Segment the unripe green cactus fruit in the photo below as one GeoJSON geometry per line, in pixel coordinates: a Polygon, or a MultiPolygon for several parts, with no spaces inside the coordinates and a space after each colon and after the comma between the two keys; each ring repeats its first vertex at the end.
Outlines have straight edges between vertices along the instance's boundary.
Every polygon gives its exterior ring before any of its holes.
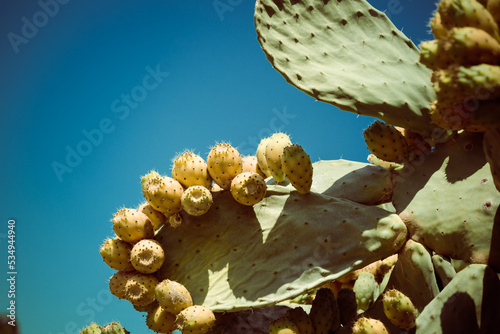
{"type": "Polygon", "coordinates": [[[184,334],[203,334],[209,331],[215,322],[215,316],[213,312],[207,307],[200,305],[195,305],[187,308],[180,312],[177,316],[175,323],[176,328],[180,330],[184,334]]]}
{"type": "Polygon", "coordinates": [[[221,143],[212,147],[207,157],[207,164],[209,173],[215,183],[225,190],[229,189],[231,184],[231,180],[242,171],[242,158],[236,148],[227,143],[221,143]]]}
{"type": "Polygon", "coordinates": [[[154,235],[154,229],[152,224],[148,217],[145,214],[134,209],[124,208],[118,211],[114,216],[112,220],[113,225],[113,229],[117,236],[121,239],[132,244],[146,238],[152,238],[154,235]]]}
{"type": "Polygon", "coordinates": [[[269,326],[269,334],[302,334],[301,332],[295,323],[291,321],[288,317],[284,316],[283,316],[271,322],[269,326]]]}
{"type": "Polygon", "coordinates": [[[287,179],[299,193],[304,194],[309,193],[312,185],[313,167],[309,156],[299,144],[286,146],[283,150],[283,154],[281,158],[282,162],[282,169],[287,179]]]}
{"type": "Polygon", "coordinates": [[[171,280],[165,279],[156,286],[155,291],[155,296],[160,306],[170,313],[177,314],[183,310],[188,307],[193,306],[192,298],[188,290],[181,284],[177,282],[171,280]]]}
{"type": "Polygon", "coordinates": [[[314,327],[312,322],[310,318],[307,314],[302,307],[296,307],[291,309],[287,310],[285,316],[289,319],[296,325],[299,330],[299,334],[314,334],[314,327]]]}
{"type": "Polygon", "coordinates": [[[387,334],[389,333],[387,329],[383,323],[379,320],[365,317],[360,317],[354,324],[352,328],[352,334],[387,334]]]}
{"type": "Polygon", "coordinates": [[[379,294],[379,285],[375,279],[375,277],[372,273],[368,272],[361,272],[354,284],[353,290],[355,294],[357,303],[357,314],[361,313],[367,310],[372,303],[376,300],[379,294]]]}
{"type": "Polygon", "coordinates": [[[199,216],[205,214],[210,208],[212,206],[213,200],[211,192],[204,186],[191,186],[185,190],[181,198],[181,205],[185,212],[191,215],[195,216],[199,216]]]}
{"type": "Polygon", "coordinates": [[[285,179],[285,175],[282,169],[282,161],[283,149],[287,146],[292,145],[292,144],[288,135],[284,133],[279,132],[273,134],[270,138],[266,146],[265,154],[267,165],[272,176],[277,183],[283,182],[285,179]]]}
{"type": "Polygon", "coordinates": [[[148,274],[154,273],[162,266],[165,259],[165,255],[162,247],[156,240],[148,239],[143,239],[135,244],[132,248],[130,255],[130,259],[131,263],[136,270],[141,273],[148,274]]]}
{"type": "Polygon", "coordinates": [[[149,180],[144,195],[145,199],[152,205],[154,209],[159,211],[168,216],[176,213],[181,210],[181,198],[183,191],[182,185],[176,180],[166,176],[161,177],[156,177],[149,180]]]}
{"type": "Polygon", "coordinates": [[[92,324],[88,326],[80,331],[80,334],[100,334],[102,333],[101,328],[97,323],[92,323],[92,324]]]}
{"type": "Polygon", "coordinates": [[[144,213],[150,220],[152,224],[155,231],[159,229],[166,221],[167,219],[164,214],[154,209],[148,202],[143,202],[137,209],[137,211],[144,213]]]}
{"type": "Polygon", "coordinates": [[[264,180],[259,174],[250,172],[239,173],[232,181],[231,184],[231,193],[234,199],[241,204],[251,206],[259,202],[264,198],[266,194],[266,190],[267,186],[264,180]]]}
{"type": "Polygon", "coordinates": [[[384,312],[388,319],[396,326],[403,329],[410,329],[416,326],[416,318],[418,317],[419,313],[415,307],[410,299],[401,292],[397,290],[393,289],[384,293],[382,299],[384,308],[384,312]]]}
{"type": "Polygon", "coordinates": [[[155,293],[154,293],[156,285],[159,283],[157,278],[152,275],[138,273],[129,278],[125,286],[125,298],[129,301],[134,305],[141,306],[145,306],[154,302],[155,300],[155,293]]]}
{"type": "Polygon", "coordinates": [[[138,273],[135,271],[117,271],[109,280],[109,287],[110,291],[112,294],[120,299],[125,299],[126,294],[125,293],[125,286],[129,278],[133,276],[138,273]]]}
{"type": "Polygon", "coordinates": [[[130,261],[130,257],[132,246],[128,243],[118,238],[108,238],[102,245],[100,248],[100,252],[101,256],[106,264],[113,269],[121,271],[130,271],[134,269],[130,261]]]}
{"type": "Polygon", "coordinates": [[[200,156],[190,151],[187,151],[175,157],[173,162],[172,173],[172,177],[181,183],[185,187],[187,188],[191,186],[201,186],[209,188],[213,182],[208,171],[207,162],[200,156]]]}
{"type": "Polygon", "coordinates": [[[369,151],[382,160],[392,162],[403,163],[408,160],[410,151],[405,138],[394,126],[377,121],[364,130],[364,137],[369,151]]]}
{"type": "Polygon", "coordinates": [[[175,328],[174,323],[177,316],[169,312],[160,306],[157,306],[155,309],[149,312],[146,317],[146,324],[148,328],[157,333],[170,334],[175,328]]]}

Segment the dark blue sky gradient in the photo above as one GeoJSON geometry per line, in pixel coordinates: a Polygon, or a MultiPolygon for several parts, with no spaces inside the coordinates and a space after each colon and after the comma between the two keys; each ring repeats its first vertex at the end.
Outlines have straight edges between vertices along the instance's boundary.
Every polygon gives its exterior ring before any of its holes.
{"type": "MultiPolygon", "coordinates": [[[[313,161],[344,158],[364,162],[368,154],[361,133],[373,120],[342,111],[330,105],[316,101],[287,83],[271,66],[258,44],[253,23],[254,1],[219,0],[232,9],[220,14],[214,7],[216,1],[118,0],[98,1],[62,0],[53,16],[43,15],[40,3],[53,4],[56,0],[28,1],[3,0],[0,6],[0,104],[1,201],[0,254],[6,254],[7,220],[16,220],[16,253],[17,261],[16,300],[18,320],[22,334],[45,334],[78,333],[79,329],[93,321],[103,324],[118,319],[133,333],[147,333],[144,319],[128,303],[109,296],[107,280],[114,272],[103,263],[98,249],[105,238],[113,234],[110,218],[119,207],[136,207],[142,200],[139,177],[152,169],[170,175],[171,158],[185,149],[191,149],[204,157],[216,142],[229,141],[244,154],[253,154],[260,139],[275,130],[285,131],[309,153],[313,161]],[[38,19],[38,32],[24,28],[30,37],[17,44],[11,42],[13,34],[23,35],[23,25],[38,19]]],[[[432,37],[428,33],[427,23],[435,6],[433,1],[386,0],[371,2],[376,8],[387,11],[393,20],[416,44],[432,37]]],[[[0,314],[7,308],[6,255],[1,255],[0,314]]]]}

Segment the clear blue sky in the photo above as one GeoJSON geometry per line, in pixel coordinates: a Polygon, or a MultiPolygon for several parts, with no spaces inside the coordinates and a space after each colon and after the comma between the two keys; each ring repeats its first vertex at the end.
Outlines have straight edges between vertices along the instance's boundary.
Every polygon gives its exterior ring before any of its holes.
{"type": "MultiPolygon", "coordinates": [[[[5,313],[9,302],[7,278],[7,231],[9,218],[16,221],[16,313],[22,334],[50,334],[73,333],[93,321],[103,324],[119,319],[132,333],[148,333],[144,318],[127,303],[109,295],[106,281],[114,272],[103,263],[99,253],[101,242],[113,233],[110,221],[114,212],[121,206],[132,207],[143,201],[138,178],[152,168],[169,175],[171,160],[176,153],[188,148],[205,157],[210,147],[218,141],[229,141],[245,154],[253,154],[260,139],[275,130],[285,131],[310,154],[313,161],[341,158],[365,162],[368,155],[361,132],[373,121],[318,102],[290,85],[270,66],[257,41],[253,21],[254,0],[217,0],[231,10],[221,13],[215,9],[213,0],[196,1],[138,0],[104,1],[56,0],[4,0],[0,5],[0,95],[1,209],[0,246],[1,250],[0,313],[5,313]],[[30,27],[27,23],[37,22],[39,27],[30,27]]],[[[401,0],[370,1],[376,8],[387,11],[393,20],[416,44],[432,37],[428,33],[427,23],[435,6],[433,1],[401,0]]]]}

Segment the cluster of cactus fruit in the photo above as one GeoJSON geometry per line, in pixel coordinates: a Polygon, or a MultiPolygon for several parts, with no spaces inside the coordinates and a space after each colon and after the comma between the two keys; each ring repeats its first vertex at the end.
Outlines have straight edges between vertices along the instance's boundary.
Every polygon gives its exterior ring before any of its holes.
{"type": "Polygon", "coordinates": [[[147,200],[137,208],[122,208],[115,213],[112,220],[115,237],[106,239],[99,250],[106,265],[117,271],[109,280],[109,287],[112,294],[121,299],[127,300],[139,311],[147,312],[146,323],[151,330],[160,333],[170,333],[175,330],[180,330],[184,333],[203,334],[210,330],[215,321],[215,314],[206,306],[193,304],[193,298],[185,286],[178,282],[166,278],[160,281],[155,274],[162,266],[165,260],[165,253],[163,247],[153,236],[166,225],[173,229],[178,228],[183,222],[183,215],[194,217],[205,215],[213,205],[213,194],[227,190],[236,202],[246,206],[252,206],[262,200],[266,194],[267,185],[263,178],[272,175],[278,183],[286,178],[303,194],[309,193],[312,182],[312,164],[310,158],[300,145],[292,144],[288,135],[281,133],[274,133],[271,137],[263,139],[260,147],[259,156],[247,156],[242,158],[237,149],[226,143],[220,143],[211,148],[206,160],[191,151],[187,151],[178,155],[173,159],[172,176],[163,176],[154,170],[140,178],[143,196],[147,200]]]}
{"type": "Polygon", "coordinates": [[[123,208],[112,218],[116,237],[106,240],[100,249],[104,262],[118,272],[110,279],[110,290],[116,297],[130,301],[139,312],[147,312],[146,322],[153,331],[166,334],[178,328],[184,333],[268,332],[272,334],[429,333],[493,331],[500,316],[500,36],[500,0],[441,0],[429,24],[436,40],[423,42],[419,50],[386,16],[364,0],[257,0],[254,17],[259,44],[275,69],[291,84],[316,99],[350,112],[379,118],[364,133],[370,163],[358,163],[342,160],[311,162],[309,155],[282,132],[261,140],[254,156],[242,157],[231,144],[216,144],[205,159],[189,150],[174,158],[171,178],[152,171],[140,179],[145,202],[136,209],[123,208]]]}
{"type": "Polygon", "coordinates": [[[112,322],[104,326],[101,326],[96,323],[93,323],[88,326],[84,328],[80,331],[80,334],[129,334],[131,333],[124,328],[123,328],[120,323],[116,322],[112,322]]]}

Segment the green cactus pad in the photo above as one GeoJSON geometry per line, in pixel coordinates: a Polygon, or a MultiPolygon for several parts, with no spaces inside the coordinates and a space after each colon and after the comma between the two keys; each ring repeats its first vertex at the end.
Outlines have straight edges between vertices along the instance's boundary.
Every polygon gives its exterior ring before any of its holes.
{"type": "Polygon", "coordinates": [[[276,70],[291,84],[318,100],[332,104],[343,110],[379,118],[390,124],[399,126],[421,133],[428,133],[432,131],[429,114],[429,103],[436,98],[430,80],[430,70],[419,62],[419,50],[402,32],[397,29],[384,13],[372,7],[367,1],[359,0],[303,0],[291,1],[259,0],[256,5],[254,19],[259,42],[268,59],[276,70]]]}
{"type": "MultiPolygon", "coordinates": [[[[313,182],[311,187],[311,191],[329,196],[347,199],[361,204],[372,205],[378,204],[390,201],[393,188],[392,177],[392,173],[387,169],[367,163],[357,162],[340,159],[338,160],[326,160],[313,163],[313,182]]],[[[293,186],[286,186],[293,191],[293,186]]]]}
{"type": "Polygon", "coordinates": [[[163,228],[155,237],[162,245],[166,254],[165,264],[155,275],[161,280],[168,278],[184,285],[192,295],[194,303],[206,306],[215,311],[240,310],[271,305],[294,297],[348,272],[393,254],[405,243],[407,230],[398,216],[378,207],[368,206],[311,192],[305,196],[285,187],[270,185],[265,199],[252,207],[238,204],[227,190],[215,196],[213,207],[206,215],[198,217],[185,215],[183,223],[175,229],[163,228]]]}
{"type": "Polygon", "coordinates": [[[463,260],[469,263],[487,263],[490,253],[495,214],[500,202],[500,194],[495,188],[490,169],[483,152],[482,135],[463,132],[450,142],[437,145],[431,154],[423,157],[421,161],[407,166],[396,179],[396,183],[393,194],[393,203],[397,211],[408,226],[411,238],[440,254],[463,260]]]}
{"type": "Polygon", "coordinates": [[[498,320],[500,316],[500,282],[496,273],[489,266],[478,264],[472,264],[458,273],[442,291],[425,308],[416,320],[417,326],[416,334],[440,333],[498,333],[498,320]]]}

